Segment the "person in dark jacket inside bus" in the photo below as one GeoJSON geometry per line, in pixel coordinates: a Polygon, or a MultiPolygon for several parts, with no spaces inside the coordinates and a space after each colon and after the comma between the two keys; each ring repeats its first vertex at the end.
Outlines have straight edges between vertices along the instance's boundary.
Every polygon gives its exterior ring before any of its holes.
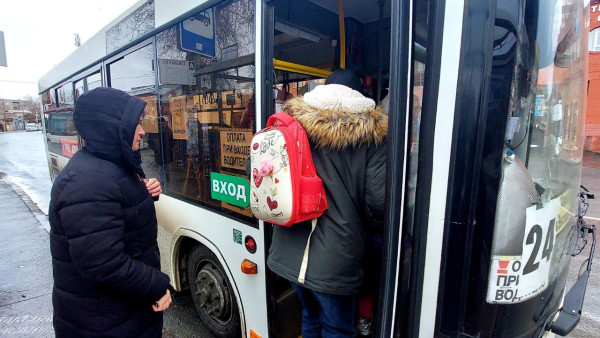
{"type": "Polygon", "coordinates": [[[308,136],[317,173],[323,182],[329,207],[318,220],[316,227],[310,238],[308,264],[303,284],[299,282],[299,272],[308,238],[312,228],[310,222],[297,223],[290,227],[274,226],[273,238],[268,257],[268,266],[274,272],[290,281],[303,305],[302,337],[306,338],[313,337],[352,337],[356,335],[357,298],[364,281],[364,264],[367,236],[377,231],[383,222],[385,193],[387,117],[373,101],[360,93],[361,88],[359,79],[349,70],[338,70],[330,75],[325,85],[321,85],[304,95],[287,101],[283,109],[302,124],[308,136]]]}
{"type": "Polygon", "coordinates": [[[119,90],[108,88],[98,88],[78,97],[74,114],[75,127],[85,142],[83,148],[76,153],[56,179],[52,187],[49,217],[51,227],[50,240],[54,279],[53,296],[54,317],[53,321],[56,337],[162,337],[162,312],[171,304],[169,277],[160,271],[160,259],[157,241],[157,225],[153,196],[158,197],[162,189],[155,178],[147,181],[140,165],[141,159],[139,152],[140,141],[144,133],[141,122],[146,102],[119,90]]]}

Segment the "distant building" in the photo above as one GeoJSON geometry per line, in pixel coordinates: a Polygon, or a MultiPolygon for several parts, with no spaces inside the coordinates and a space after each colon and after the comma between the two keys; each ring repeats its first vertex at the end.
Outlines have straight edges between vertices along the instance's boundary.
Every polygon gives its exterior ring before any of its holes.
{"type": "Polygon", "coordinates": [[[27,101],[23,100],[4,99],[0,99],[0,110],[1,112],[5,112],[9,110],[21,110],[25,106],[27,101]]]}
{"type": "Polygon", "coordinates": [[[25,108],[29,103],[29,101],[23,100],[0,99],[0,131],[8,131],[25,130],[25,124],[29,122],[38,122],[39,118],[36,114],[25,108]]]}

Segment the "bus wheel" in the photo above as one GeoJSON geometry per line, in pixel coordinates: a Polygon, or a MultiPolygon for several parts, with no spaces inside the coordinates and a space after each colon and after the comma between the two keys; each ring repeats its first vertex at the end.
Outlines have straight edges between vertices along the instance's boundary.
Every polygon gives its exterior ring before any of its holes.
{"type": "Polygon", "coordinates": [[[189,256],[187,271],[189,285],[193,300],[199,316],[202,321],[209,330],[215,335],[219,337],[240,337],[240,323],[238,307],[233,292],[232,287],[224,272],[222,267],[217,258],[210,250],[200,245],[193,248],[189,256]]]}

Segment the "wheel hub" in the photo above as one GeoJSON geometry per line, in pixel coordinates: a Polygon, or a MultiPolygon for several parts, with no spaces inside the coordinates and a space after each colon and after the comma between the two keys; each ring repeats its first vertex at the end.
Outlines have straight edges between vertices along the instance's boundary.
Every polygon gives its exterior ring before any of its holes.
{"type": "Polygon", "coordinates": [[[214,319],[220,322],[226,321],[230,318],[231,314],[230,296],[229,291],[225,286],[223,279],[220,273],[213,264],[209,263],[204,265],[197,275],[195,282],[197,291],[196,293],[199,297],[200,301],[200,305],[205,312],[214,319]]]}

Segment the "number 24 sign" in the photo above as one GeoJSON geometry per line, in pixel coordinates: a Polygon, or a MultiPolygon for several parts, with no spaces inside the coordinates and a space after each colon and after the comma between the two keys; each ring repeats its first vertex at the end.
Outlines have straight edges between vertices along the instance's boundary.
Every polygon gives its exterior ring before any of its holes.
{"type": "Polygon", "coordinates": [[[522,239],[522,256],[493,256],[491,262],[488,286],[487,303],[503,304],[518,303],[534,297],[547,288],[551,263],[552,252],[554,248],[556,220],[560,206],[559,197],[549,202],[542,208],[538,209],[535,205],[526,209],[526,224],[522,239]]]}

